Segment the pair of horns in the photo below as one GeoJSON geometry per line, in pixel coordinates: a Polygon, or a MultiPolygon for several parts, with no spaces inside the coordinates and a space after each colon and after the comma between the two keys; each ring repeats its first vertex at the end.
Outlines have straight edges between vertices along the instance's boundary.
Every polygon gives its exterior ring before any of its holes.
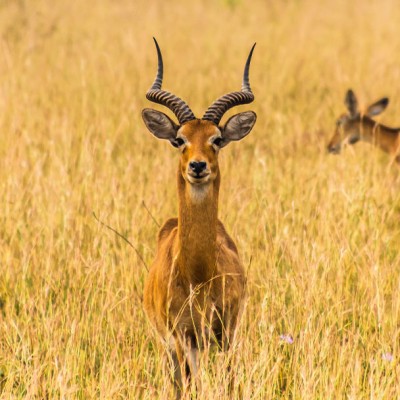
{"type": "MultiPolygon", "coordinates": [[[[158,61],[158,68],[156,77],[153,84],[146,95],[147,99],[151,101],[168,107],[176,116],[181,125],[196,118],[190,108],[182,99],[171,93],[161,89],[163,78],[163,61],[161,51],[155,38],[153,38],[156,46],[158,61]]],[[[224,95],[217,99],[208,109],[201,119],[211,121],[217,126],[226,111],[235,106],[250,103],[254,100],[254,96],[251,90],[249,79],[249,69],[254,48],[256,44],[253,44],[245,65],[242,83],[242,87],[240,92],[232,92],[224,95]]]]}

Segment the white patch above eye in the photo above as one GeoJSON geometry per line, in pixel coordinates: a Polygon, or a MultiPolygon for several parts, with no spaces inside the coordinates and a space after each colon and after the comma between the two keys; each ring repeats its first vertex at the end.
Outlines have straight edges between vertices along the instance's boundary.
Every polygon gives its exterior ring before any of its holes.
{"type": "Polygon", "coordinates": [[[214,135],[209,138],[209,142],[212,143],[213,143],[214,140],[218,138],[221,138],[222,140],[222,137],[220,133],[215,135],[214,135]]]}

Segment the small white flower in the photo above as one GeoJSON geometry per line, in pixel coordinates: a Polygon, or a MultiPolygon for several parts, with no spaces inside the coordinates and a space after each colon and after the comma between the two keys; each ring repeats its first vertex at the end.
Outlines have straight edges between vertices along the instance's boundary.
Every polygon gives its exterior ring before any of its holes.
{"type": "Polygon", "coordinates": [[[294,343],[294,339],[293,339],[292,335],[288,334],[283,334],[279,336],[280,339],[285,342],[289,344],[293,344],[294,343]]]}
{"type": "Polygon", "coordinates": [[[391,362],[395,359],[394,358],[393,354],[389,353],[390,352],[386,352],[382,354],[382,359],[386,361],[391,362]]]}

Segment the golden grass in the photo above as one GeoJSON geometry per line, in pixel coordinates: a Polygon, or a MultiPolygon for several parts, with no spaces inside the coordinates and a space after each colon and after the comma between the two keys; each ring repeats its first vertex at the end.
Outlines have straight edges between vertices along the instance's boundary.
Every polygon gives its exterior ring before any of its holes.
{"type": "MultiPolygon", "coordinates": [[[[4,1],[0,5],[0,398],[131,399],[167,399],[173,395],[171,382],[163,369],[163,355],[141,305],[143,282],[147,272],[134,250],[93,218],[93,213],[127,237],[149,265],[153,259],[157,228],[142,201],[160,223],[177,212],[175,172],[178,157],[174,149],[150,136],[140,118],[141,108],[151,106],[144,96],[156,73],[156,58],[151,36],[158,37],[165,59],[165,87],[186,99],[198,116],[219,94],[239,88],[243,65],[252,42],[257,41],[250,78],[256,98],[254,104],[234,110],[254,109],[259,117],[255,128],[248,138],[223,150],[220,159],[222,174],[220,216],[236,240],[245,265],[250,265],[246,310],[239,330],[234,369],[245,399],[392,399],[400,397],[400,217],[400,169],[388,166],[389,157],[362,143],[334,157],[324,152],[337,116],[343,111],[344,92],[351,86],[365,104],[387,94],[392,102],[381,120],[390,125],[400,124],[400,23],[400,11],[397,0],[279,1],[206,0],[197,2],[167,1],[4,1]],[[282,333],[294,336],[293,345],[279,339],[282,333]],[[394,356],[392,362],[381,356],[386,353],[394,356]]],[[[217,354],[203,364],[201,398],[227,398],[226,356],[217,354]]]]}

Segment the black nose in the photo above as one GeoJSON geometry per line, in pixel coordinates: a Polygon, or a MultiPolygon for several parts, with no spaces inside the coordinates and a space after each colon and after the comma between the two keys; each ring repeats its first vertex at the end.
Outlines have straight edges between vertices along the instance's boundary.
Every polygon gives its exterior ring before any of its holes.
{"type": "Polygon", "coordinates": [[[190,169],[197,174],[199,174],[206,169],[207,163],[203,161],[193,161],[189,163],[189,165],[190,169]]]}
{"type": "Polygon", "coordinates": [[[329,153],[334,154],[338,154],[339,152],[339,148],[336,146],[328,146],[327,149],[329,153]]]}

